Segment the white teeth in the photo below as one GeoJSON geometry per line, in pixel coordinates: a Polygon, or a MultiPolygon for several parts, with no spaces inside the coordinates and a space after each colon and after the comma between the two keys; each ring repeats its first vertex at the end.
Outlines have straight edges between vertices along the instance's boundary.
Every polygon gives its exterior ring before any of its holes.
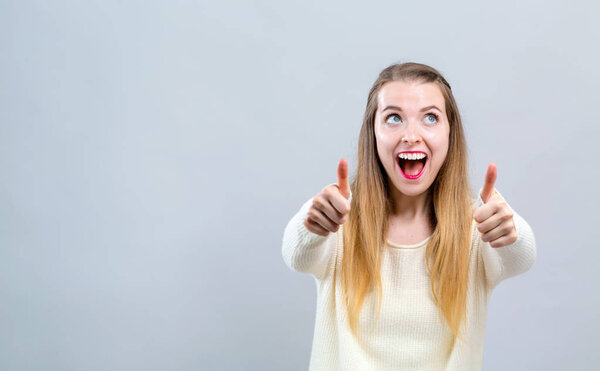
{"type": "Polygon", "coordinates": [[[402,153],[397,156],[402,159],[413,160],[419,160],[424,158],[427,156],[423,153],[402,153]]]}

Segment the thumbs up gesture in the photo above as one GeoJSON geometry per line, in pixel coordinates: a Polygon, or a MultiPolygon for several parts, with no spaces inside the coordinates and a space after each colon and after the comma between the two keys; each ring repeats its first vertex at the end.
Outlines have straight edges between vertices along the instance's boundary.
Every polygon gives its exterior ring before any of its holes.
{"type": "Polygon", "coordinates": [[[481,193],[481,197],[484,204],[476,209],[473,216],[477,224],[477,228],[482,235],[482,240],[486,242],[490,242],[490,246],[497,248],[512,244],[517,240],[517,233],[513,218],[513,211],[497,192],[494,192],[494,186],[497,175],[497,169],[495,163],[490,163],[488,167],[483,188],[481,193]]]}
{"type": "Polygon", "coordinates": [[[350,210],[350,204],[349,200],[350,194],[350,188],[348,180],[348,165],[345,159],[342,158],[339,162],[337,172],[338,183],[327,186],[313,198],[313,203],[307,214],[308,215],[304,223],[305,227],[310,231],[321,236],[326,236],[331,232],[336,232],[341,224],[345,223],[346,217],[350,210]]]}

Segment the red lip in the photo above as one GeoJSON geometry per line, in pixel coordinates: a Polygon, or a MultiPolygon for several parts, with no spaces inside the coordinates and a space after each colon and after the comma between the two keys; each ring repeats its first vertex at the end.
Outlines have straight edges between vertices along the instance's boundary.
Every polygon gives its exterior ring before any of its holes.
{"type": "Polygon", "coordinates": [[[426,152],[420,151],[401,151],[403,152],[398,152],[396,155],[396,163],[402,175],[407,179],[414,180],[414,179],[418,179],[423,173],[426,167],[429,157],[426,152]],[[419,173],[415,175],[408,175],[404,173],[402,169],[398,160],[398,155],[402,153],[422,153],[426,155],[426,161],[423,167],[419,173]]]}

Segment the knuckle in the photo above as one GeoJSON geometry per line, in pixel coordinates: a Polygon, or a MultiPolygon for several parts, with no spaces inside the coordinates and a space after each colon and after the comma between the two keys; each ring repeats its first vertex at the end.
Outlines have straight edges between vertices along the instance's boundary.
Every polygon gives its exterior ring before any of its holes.
{"type": "Polygon", "coordinates": [[[337,195],[341,195],[341,194],[337,185],[333,184],[335,185],[332,185],[327,188],[325,193],[328,198],[330,199],[336,196],[337,195]]]}
{"type": "Polygon", "coordinates": [[[329,220],[328,221],[328,225],[330,230],[333,231],[333,229],[335,229],[338,225],[335,221],[329,220]]]}

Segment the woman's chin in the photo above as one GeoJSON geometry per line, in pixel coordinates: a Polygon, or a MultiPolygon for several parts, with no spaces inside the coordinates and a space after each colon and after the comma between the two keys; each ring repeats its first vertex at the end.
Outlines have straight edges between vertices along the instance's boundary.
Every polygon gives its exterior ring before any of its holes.
{"type": "Polygon", "coordinates": [[[421,195],[428,190],[430,185],[421,182],[412,184],[397,184],[394,182],[392,182],[393,185],[399,193],[409,197],[413,197],[421,195]]]}
{"type": "Polygon", "coordinates": [[[410,189],[398,189],[399,192],[406,196],[410,197],[414,197],[419,196],[426,192],[427,190],[427,188],[420,189],[422,188],[420,187],[410,187],[410,189]]]}

